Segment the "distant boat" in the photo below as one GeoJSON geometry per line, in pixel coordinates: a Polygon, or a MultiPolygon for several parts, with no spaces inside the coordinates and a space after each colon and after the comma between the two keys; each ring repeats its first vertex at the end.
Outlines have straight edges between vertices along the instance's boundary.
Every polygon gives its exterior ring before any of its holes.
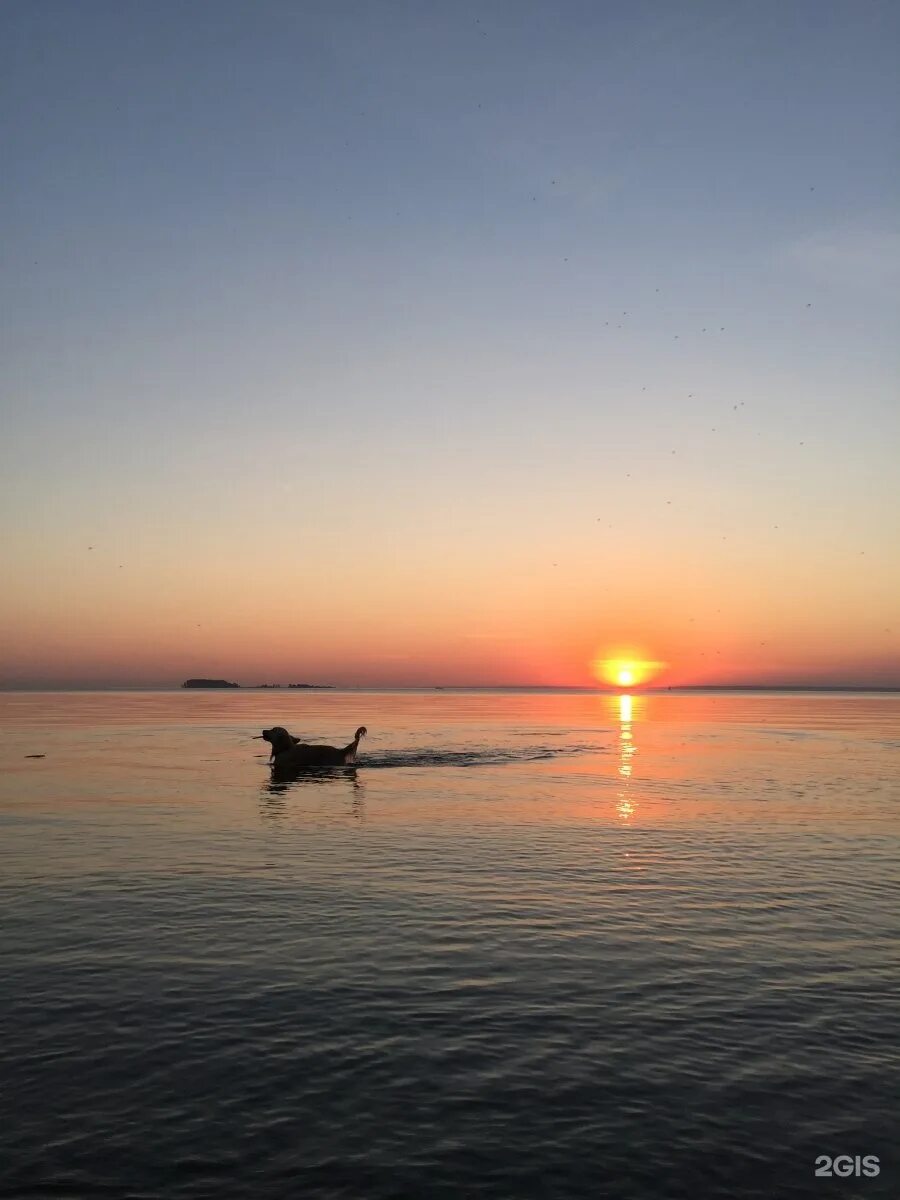
{"type": "Polygon", "coordinates": [[[182,685],[183,688],[216,689],[232,689],[241,687],[238,683],[228,681],[221,679],[192,678],[185,681],[182,685]]]}

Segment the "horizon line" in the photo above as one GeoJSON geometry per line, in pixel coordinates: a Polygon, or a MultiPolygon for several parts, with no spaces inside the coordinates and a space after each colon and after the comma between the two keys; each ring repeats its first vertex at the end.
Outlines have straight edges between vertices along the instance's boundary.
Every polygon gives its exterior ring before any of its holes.
{"type": "Polygon", "coordinates": [[[299,692],[312,691],[381,691],[390,692],[453,691],[460,692],[485,691],[528,691],[593,693],[619,695],[638,693],[645,694],[664,694],[668,692],[713,691],[815,691],[900,692],[900,681],[893,683],[760,683],[692,684],[622,687],[607,685],[523,684],[498,683],[482,684],[320,684],[301,688],[284,685],[237,685],[222,687],[185,688],[182,683],[144,683],[116,684],[110,683],[0,684],[0,693],[23,692],[100,691],[196,691],[200,692],[269,691],[299,692]]]}

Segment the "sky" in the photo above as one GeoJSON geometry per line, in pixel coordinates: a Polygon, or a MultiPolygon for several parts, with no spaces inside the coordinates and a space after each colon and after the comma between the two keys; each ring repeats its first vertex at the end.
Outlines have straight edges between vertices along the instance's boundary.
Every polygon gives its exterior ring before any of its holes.
{"type": "Polygon", "coordinates": [[[0,127],[3,270],[0,274],[0,530],[6,581],[0,593],[0,686],[162,685],[200,674],[251,683],[592,685],[600,660],[645,661],[654,684],[900,684],[900,437],[898,299],[900,280],[900,8],[892,1],[616,2],[189,1],[7,0],[0,10],[0,127]]]}

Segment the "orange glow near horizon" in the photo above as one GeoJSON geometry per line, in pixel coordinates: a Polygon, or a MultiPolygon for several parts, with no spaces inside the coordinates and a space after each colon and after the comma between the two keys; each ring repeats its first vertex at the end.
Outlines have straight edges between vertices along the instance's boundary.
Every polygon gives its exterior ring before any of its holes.
{"type": "Polygon", "coordinates": [[[320,531],[321,549],[287,556],[265,529],[255,541],[210,523],[150,540],[133,511],[134,543],[77,542],[69,529],[26,526],[16,532],[0,608],[0,687],[176,685],[192,676],[224,677],[248,686],[263,682],[314,682],[346,687],[497,686],[589,687],[637,693],[658,686],[896,684],[900,664],[894,608],[899,578],[873,560],[867,577],[848,575],[837,589],[819,588],[820,602],[810,610],[796,603],[804,578],[789,560],[784,577],[765,594],[762,564],[749,587],[738,573],[727,579],[710,566],[701,591],[692,591],[703,564],[680,576],[661,550],[601,587],[588,554],[564,578],[550,566],[531,569],[512,554],[499,565],[469,545],[456,544],[440,559],[437,545],[426,539],[412,559],[388,566],[377,538],[344,556],[337,528],[320,531]],[[672,584],[662,603],[663,571],[672,584]],[[240,559],[227,551],[233,542],[241,547],[240,559]]]}

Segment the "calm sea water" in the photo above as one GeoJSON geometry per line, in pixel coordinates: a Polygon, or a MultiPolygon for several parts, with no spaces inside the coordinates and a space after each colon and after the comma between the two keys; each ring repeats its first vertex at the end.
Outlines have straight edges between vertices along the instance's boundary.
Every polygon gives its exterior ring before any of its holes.
{"type": "Polygon", "coordinates": [[[3,967],[0,983],[2,1196],[139,1198],[398,1197],[895,1197],[899,1194],[900,1018],[898,1011],[900,904],[900,695],[641,695],[285,692],[31,694],[0,695],[3,967]],[[361,722],[370,728],[356,769],[273,786],[255,732],[275,722],[310,740],[346,742],[361,722]],[[815,1178],[817,1155],[877,1155],[878,1177],[815,1178]]]}

